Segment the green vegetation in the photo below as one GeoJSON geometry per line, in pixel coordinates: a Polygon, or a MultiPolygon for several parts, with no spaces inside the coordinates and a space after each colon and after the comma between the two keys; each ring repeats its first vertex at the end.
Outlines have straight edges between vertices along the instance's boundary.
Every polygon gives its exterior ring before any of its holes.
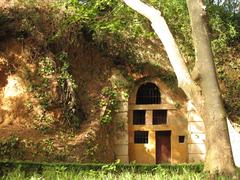
{"type": "MultiPolygon", "coordinates": [[[[42,157],[49,157],[45,160],[48,162],[55,162],[64,161],[68,158],[70,150],[69,146],[65,144],[61,145],[61,148],[59,149],[56,144],[56,140],[52,138],[46,138],[41,140],[35,141],[18,137],[14,135],[10,135],[8,139],[0,140],[0,158],[7,161],[12,160],[26,160],[26,158],[40,161],[42,157]]],[[[61,140],[59,140],[58,144],[63,143],[60,141],[66,141],[66,139],[70,139],[72,137],[66,137],[66,136],[62,134],[61,136],[61,140]]]]}
{"type": "Polygon", "coordinates": [[[20,145],[20,142],[19,138],[13,135],[12,134],[9,138],[4,140],[0,141],[0,155],[1,159],[6,159],[11,160],[15,158],[13,157],[18,157],[22,156],[22,150],[18,149],[20,145]]]}
{"type": "Polygon", "coordinates": [[[101,93],[103,97],[101,100],[100,104],[100,108],[102,108],[104,112],[103,113],[100,120],[101,122],[101,124],[108,124],[113,121],[112,120],[113,115],[116,111],[118,109],[119,99],[118,101],[117,97],[119,94],[116,88],[112,87],[104,87],[101,93]]]}
{"type": "Polygon", "coordinates": [[[76,112],[78,104],[77,98],[76,95],[77,87],[78,87],[73,77],[70,73],[69,71],[70,67],[70,64],[68,54],[65,52],[61,52],[59,55],[59,60],[61,64],[61,65],[58,70],[59,75],[58,75],[57,79],[59,87],[60,85],[61,91],[61,103],[63,107],[64,113],[64,118],[68,124],[70,126],[77,129],[78,128],[79,128],[82,121],[81,120],[82,117],[78,117],[77,113],[76,112]]]}
{"type": "MultiPolygon", "coordinates": [[[[210,178],[208,174],[202,172],[204,166],[200,165],[142,165],[132,164],[126,165],[117,163],[111,164],[105,165],[107,164],[41,164],[37,163],[7,162],[0,162],[1,167],[0,172],[3,179],[40,179],[91,179],[155,179],[206,179],[210,178]]],[[[231,179],[231,177],[218,176],[214,179],[231,179]]],[[[240,172],[238,170],[238,175],[240,172]]]]}
{"type": "MultiPolygon", "coordinates": [[[[30,71],[29,69],[25,68],[24,74],[24,78],[28,81],[28,92],[32,93],[34,97],[38,100],[40,106],[41,112],[34,115],[34,124],[35,128],[45,132],[52,128],[53,124],[57,121],[54,116],[49,113],[52,109],[59,106],[63,108],[65,124],[66,124],[73,128],[79,128],[81,121],[81,117],[77,117],[76,112],[77,100],[75,92],[77,88],[77,86],[73,77],[69,72],[69,59],[67,53],[62,52],[58,55],[58,59],[46,56],[41,57],[37,59],[36,68],[34,72],[30,71]]],[[[25,103],[28,112],[33,110],[33,102],[29,101],[25,103]]]]}
{"type": "MultiPolygon", "coordinates": [[[[111,49],[110,46],[120,47],[124,39],[130,41],[129,46],[127,43],[125,50],[130,49],[134,42],[141,37],[154,39],[154,34],[151,29],[147,20],[137,13],[128,8],[120,1],[111,0],[111,1],[106,0],[88,1],[66,0],[66,6],[72,10],[76,10],[69,19],[70,22],[81,22],[83,25],[83,30],[86,35],[88,35],[89,39],[101,44],[100,47],[104,44],[107,49],[111,49]]],[[[190,22],[187,8],[185,0],[174,0],[170,1],[164,0],[147,0],[148,3],[161,10],[169,25],[171,30],[175,37],[180,47],[188,59],[192,60],[194,54],[192,44],[190,22]],[[173,14],[177,14],[178,16],[173,16],[173,14]]],[[[237,41],[240,35],[239,32],[240,25],[238,19],[240,15],[226,9],[229,4],[225,4],[221,5],[208,1],[207,6],[208,15],[212,33],[212,43],[214,52],[218,53],[222,53],[229,44],[237,41]]],[[[133,49],[127,51],[134,51],[133,49]]]]}
{"type": "Polygon", "coordinates": [[[96,143],[96,134],[92,132],[89,132],[87,135],[87,136],[84,146],[85,144],[85,148],[84,157],[90,159],[91,159],[92,162],[97,162],[96,157],[96,153],[98,149],[99,145],[99,144],[96,143]]]}

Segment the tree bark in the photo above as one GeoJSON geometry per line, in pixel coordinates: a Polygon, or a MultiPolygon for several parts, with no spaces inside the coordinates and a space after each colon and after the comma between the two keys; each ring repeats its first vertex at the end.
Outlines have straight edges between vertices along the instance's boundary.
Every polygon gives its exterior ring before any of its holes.
{"type": "Polygon", "coordinates": [[[207,27],[205,7],[202,0],[187,0],[187,2],[191,23],[193,40],[195,49],[196,61],[195,67],[198,69],[200,86],[202,90],[202,94],[204,99],[202,116],[204,121],[206,132],[206,142],[207,152],[205,162],[205,171],[208,171],[212,174],[220,173],[229,174],[234,174],[235,170],[229,137],[227,125],[227,120],[225,111],[217,79],[216,73],[216,69],[214,64],[212,51],[209,38],[208,33],[209,32],[207,27]]]}
{"type": "Polygon", "coordinates": [[[222,101],[220,92],[216,76],[215,66],[214,66],[212,53],[208,36],[208,32],[205,24],[204,17],[203,5],[200,0],[188,0],[190,10],[189,10],[193,26],[193,33],[196,56],[196,64],[194,70],[194,79],[192,78],[182,57],[179,49],[164,19],[161,15],[161,12],[152,7],[147,5],[139,0],[123,0],[127,5],[150,20],[152,25],[152,27],[162,42],[165,48],[170,61],[178,80],[178,86],[184,91],[187,96],[194,104],[199,114],[203,117],[206,129],[207,141],[207,152],[205,164],[205,170],[213,174],[219,173],[231,175],[235,172],[228,133],[226,121],[226,116],[222,101]],[[196,84],[195,79],[200,81],[200,87],[196,84]]]}

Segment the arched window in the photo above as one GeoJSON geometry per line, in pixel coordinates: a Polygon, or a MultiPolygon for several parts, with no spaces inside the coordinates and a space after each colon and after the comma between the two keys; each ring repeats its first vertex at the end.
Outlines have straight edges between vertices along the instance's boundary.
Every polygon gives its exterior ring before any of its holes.
{"type": "Polygon", "coordinates": [[[146,83],[142,85],[141,85],[138,90],[136,100],[136,104],[160,104],[161,102],[161,98],[160,94],[159,89],[155,84],[151,83],[146,83]]]}

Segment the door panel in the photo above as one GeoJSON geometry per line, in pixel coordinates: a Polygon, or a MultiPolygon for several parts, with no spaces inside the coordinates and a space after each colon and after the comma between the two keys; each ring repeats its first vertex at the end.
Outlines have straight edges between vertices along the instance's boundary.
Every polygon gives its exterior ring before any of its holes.
{"type": "Polygon", "coordinates": [[[156,163],[170,163],[171,161],[171,131],[157,131],[156,134],[156,163]]]}

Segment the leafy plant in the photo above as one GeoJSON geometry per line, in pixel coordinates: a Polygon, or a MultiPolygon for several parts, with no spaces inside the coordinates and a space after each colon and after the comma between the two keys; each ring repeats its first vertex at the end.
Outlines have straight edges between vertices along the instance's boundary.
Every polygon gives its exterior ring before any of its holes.
{"type": "Polygon", "coordinates": [[[42,141],[42,143],[43,149],[42,149],[46,155],[47,156],[52,155],[53,152],[55,147],[54,148],[53,141],[49,138],[45,139],[42,141]]]}
{"type": "Polygon", "coordinates": [[[35,128],[45,133],[49,131],[52,125],[55,121],[54,117],[50,114],[46,113],[48,112],[43,112],[42,114],[38,114],[35,116],[35,120],[38,122],[35,122],[34,127],[35,125],[35,128]]]}
{"type": "Polygon", "coordinates": [[[82,121],[83,116],[80,115],[80,109],[76,107],[78,107],[78,101],[76,95],[76,91],[78,87],[73,77],[69,72],[70,64],[68,54],[65,52],[61,52],[59,55],[59,60],[61,63],[61,65],[59,69],[58,83],[60,87],[62,92],[61,96],[61,102],[63,106],[64,110],[64,116],[69,125],[75,128],[79,128],[80,125],[82,121]]]}
{"type": "Polygon", "coordinates": [[[98,144],[96,142],[96,134],[93,132],[89,132],[86,137],[87,137],[85,141],[85,154],[84,152],[85,157],[91,159],[91,161],[94,161],[92,162],[96,161],[95,156],[96,152],[98,148],[98,144]]]}
{"type": "Polygon", "coordinates": [[[77,85],[71,74],[69,72],[70,63],[69,61],[68,54],[65,52],[61,52],[59,55],[59,60],[61,63],[61,67],[59,69],[59,74],[58,81],[59,85],[63,88],[65,88],[66,84],[66,83],[70,83],[72,89],[75,90],[77,87],[77,85]]]}
{"type": "Polygon", "coordinates": [[[0,141],[0,155],[2,159],[13,159],[15,157],[21,157],[21,156],[23,152],[22,150],[21,152],[20,145],[21,147],[21,142],[19,138],[16,136],[12,135],[6,139],[0,141]]]}
{"type": "Polygon", "coordinates": [[[117,160],[115,163],[103,165],[101,169],[104,173],[113,173],[117,171],[117,165],[120,164],[120,160],[117,160]]]}
{"type": "Polygon", "coordinates": [[[112,122],[112,117],[113,115],[116,111],[118,109],[119,101],[117,98],[118,94],[117,89],[112,87],[104,87],[101,92],[101,94],[103,97],[101,101],[100,102],[100,108],[104,109],[103,110],[102,117],[101,115],[100,120],[101,124],[110,124],[108,123],[112,122]]]}
{"type": "Polygon", "coordinates": [[[44,57],[46,58],[42,58],[39,63],[39,74],[44,75],[42,76],[46,76],[53,75],[56,71],[56,67],[55,63],[52,58],[48,57],[44,57]]]}

